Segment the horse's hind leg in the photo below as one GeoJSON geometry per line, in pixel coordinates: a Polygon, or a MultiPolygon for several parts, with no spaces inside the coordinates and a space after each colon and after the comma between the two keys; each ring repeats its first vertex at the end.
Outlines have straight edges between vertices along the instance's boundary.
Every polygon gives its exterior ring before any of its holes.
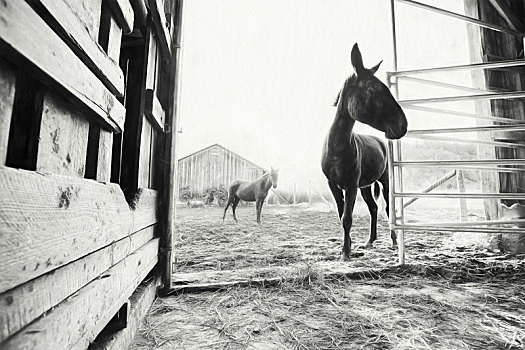
{"type": "Polygon", "coordinates": [[[373,248],[373,243],[377,237],[377,215],[378,207],[376,203],[372,194],[372,187],[371,186],[360,189],[361,193],[363,199],[367,205],[369,210],[371,220],[370,227],[370,232],[368,241],[365,246],[367,248],[373,248]]]}
{"type": "Polygon", "coordinates": [[[236,213],[235,212],[236,208],[239,203],[240,199],[239,197],[235,196],[233,200],[232,208],[234,220],[237,221],[238,221],[236,217],[236,213]]]}
{"type": "MultiPolygon", "coordinates": [[[[382,185],[383,189],[383,193],[384,199],[386,203],[385,209],[387,217],[389,217],[389,186],[388,171],[386,170],[383,174],[379,180],[379,181],[382,185]]],[[[395,230],[390,230],[390,232],[392,243],[392,247],[396,247],[397,245],[397,239],[396,235],[395,230]]]]}
{"type": "Polygon", "coordinates": [[[224,221],[228,207],[229,207],[232,201],[231,202],[231,197],[229,197],[225,206],[223,216],[223,221],[224,221]]]}

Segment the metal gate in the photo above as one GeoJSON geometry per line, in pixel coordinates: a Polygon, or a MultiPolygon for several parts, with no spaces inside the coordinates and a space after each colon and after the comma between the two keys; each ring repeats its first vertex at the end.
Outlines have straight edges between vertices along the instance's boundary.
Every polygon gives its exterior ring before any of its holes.
{"type": "MultiPolygon", "coordinates": [[[[477,33],[490,30],[505,34],[523,41],[525,34],[509,25],[497,25],[469,16],[410,0],[391,0],[391,5],[394,59],[394,71],[388,73],[388,84],[404,109],[411,118],[421,118],[426,113],[471,120],[476,125],[467,127],[461,126],[441,128],[410,129],[403,140],[389,141],[390,199],[390,226],[398,234],[399,254],[399,264],[405,264],[405,234],[407,230],[415,231],[420,230],[505,234],[525,234],[525,205],[525,189],[520,186],[504,186],[509,176],[514,176],[518,184],[525,183],[525,120],[523,104],[525,93],[520,85],[522,77],[516,67],[525,66],[525,59],[497,59],[487,63],[488,57],[482,57],[482,62],[411,70],[398,70],[398,54],[396,32],[396,12],[399,6],[415,6],[421,11],[429,11],[437,15],[445,16],[464,22],[470,39],[477,33]],[[461,213],[459,219],[449,221],[411,222],[406,221],[405,208],[419,198],[456,198],[463,210],[467,200],[483,201],[484,217],[479,220],[469,220],[466,210],[461,213]],[[477,159],[446,159],[440,160],[428,159],[408,160],[403,158],[403,146],[412,139],[428,141],[435,144],[440,142],[476,145],[477,159]],[[438,169],[450,171],[427,188],[416,190],[407,190],[410,179],[405,173],[411,169],[438,169]],[[398,92],[401,85],[409,83],[446,89],[454,92],[445,96],[403,99],[398,92]],[[451,72],[471,72],[472,80],[477,86],[472,87],[440,81],[434,77],[451,72]],[[486,89],[488,72],[498,72],[515,81],[514,89],[486,89]],[[479,173],[480,190],[466,190],[462,184],[464,171],[479,173]],[[457,177],[459,187],[456,191],[433,192],[434,188],[453,177],[457,177]],[[463,108],[455,108],[461,102],[472,103],[474,111],[467,111],[463,108]],[[448,108],[435,107],[448,103],[448,108]]],[[[465,9],[468,1],[476,0],[465,0],[465,9]]]]}

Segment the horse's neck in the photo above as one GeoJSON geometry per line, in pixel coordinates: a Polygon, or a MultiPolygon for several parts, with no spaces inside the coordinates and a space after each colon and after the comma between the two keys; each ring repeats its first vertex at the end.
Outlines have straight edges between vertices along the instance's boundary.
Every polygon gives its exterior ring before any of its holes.
{"type": "Polygon", "coordinates": [[[338,112],[332,125],[328,137],[328,144],[331,148],[329,151],[332,153],[338,153],[345,152],[349,145],[353,144],[353,128],[355,124],[355,119],[350,116],[346,110],[342,110],[338,112]]]}
{"type": "Polygon", "coordinates": [[[265,173],[267,174],[263,175],[262,180],[263,187],[267,192],[271,186],[270,175],[269,173],[265,173]]]}

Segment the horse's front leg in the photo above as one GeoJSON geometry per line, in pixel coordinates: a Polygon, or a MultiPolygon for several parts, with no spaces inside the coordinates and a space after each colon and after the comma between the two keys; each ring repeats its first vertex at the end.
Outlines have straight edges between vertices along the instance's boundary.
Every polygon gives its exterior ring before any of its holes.
{"type": "Polygon", "coordinates": [[[352,225],[352,214],[357,194],[357,186],[350,188],[345,190],[344,207],[342,220],[343,224],[344,235],[343,248],[343,260],[350,260],[351,244],[350,232],[352,225]]]}
{"type": "Polygon", "coordinates": [[[337,206],[339,219],[341,220],[343,215],[344,207],[344,202],[343,193],[341,189],[334,183],[329,180],[328,183],[330,189],[336,202],[337,206]]]}

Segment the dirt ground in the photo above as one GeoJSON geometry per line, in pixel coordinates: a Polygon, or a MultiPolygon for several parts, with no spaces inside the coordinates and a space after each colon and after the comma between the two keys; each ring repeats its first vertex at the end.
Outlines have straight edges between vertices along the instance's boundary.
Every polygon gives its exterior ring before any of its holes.
{"type": "MultiPolygon", "coordinates": [[[[367,211],[360,205],[354,214],[353,249],[365,255],[348,262],[341,261],[342,233],[336,214],[325,205],[313,206],[264,206],[261,226],[255,224],[255,208],[251,206],[238,208],[238,223],[228,214],[223,224],[221,208],[185,208],[178,210],[178,229],[181,234],[174,251],[174,285],[181,290],[171,296],[157,300],[135,340],[135,349],[454,349],[525,349],[525,261],[523,256],[503,256],[485,251],[483,237],[459,233],[408,232],[406,242],[406,266],[397,266],[397,251],[391,249],[387,221],[381,217],[378,227],[378,238],[374,249],[365,250],[359,246],[367,240],[369,221],[367,211]],[[200,285],[222,284],[215,289],[199,290],[200,285]]],[[[426,213],[431,216],[447,216],[444,208],[437,213],[426,213]]]]}

